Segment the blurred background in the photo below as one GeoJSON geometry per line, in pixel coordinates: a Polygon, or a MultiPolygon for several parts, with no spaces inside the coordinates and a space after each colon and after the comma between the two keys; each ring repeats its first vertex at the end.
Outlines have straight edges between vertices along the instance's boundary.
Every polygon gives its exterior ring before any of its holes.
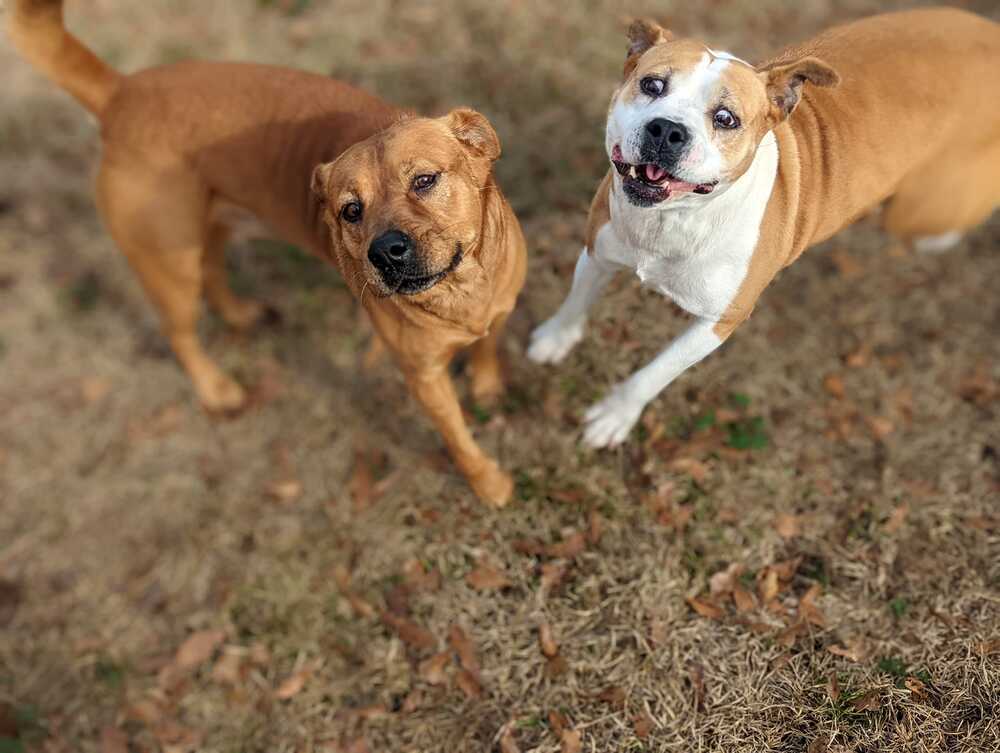
{"type": "MultiPolygon", "coordinates": [[[[202,414],[134,278],[96,219],[90,185],[100,142],[88,114],[0,45],[0,751],[557,751],[983,751],[1000,747],[1000,540],[998,459],[1000,221],[995,217],[945,256],[915,256],[881,236],[874,216],[806,255],[767,292],[752,320],[715,356],[677,381],[648,409],[630,444],[616,452],[590,453],[577,446],[579,418],[590,402],[653,355],[684,323],[663,299],[622,278],[597,310],[588,340],[558,369],[534,368],[522,356],[527,335],[565,296],[583,237],[586,207],[608,164],[601,145],[608,98],[621,73],[627,21],[644,15],[752,61],[835,23],[920,3],[871,0],[532,3],[267,0],[237,2],[69,0],[67,24],[85,43],[123,72],[190,58],[261,61],[330,74],[429,115],[467,104],[490,116],[504,143],[498,178],[525,226],[530,274],[504,348],[511,388],[502,406],[490,412],[466,402],[478,438],[518,479],[517,500],[504,512],[487,511],[473,499],[389,363],[370,374],[358,369],[368,335],[336,271],[285,244],[255,242],[232,250],[233,286],[280,309],[281,325],[238,337],[207,313],[201,327],[211,352],[254,393],[253,407],[234,422],[202,414]]],[[[952,3],[1000,20],[996,0],[952,3]]]]}

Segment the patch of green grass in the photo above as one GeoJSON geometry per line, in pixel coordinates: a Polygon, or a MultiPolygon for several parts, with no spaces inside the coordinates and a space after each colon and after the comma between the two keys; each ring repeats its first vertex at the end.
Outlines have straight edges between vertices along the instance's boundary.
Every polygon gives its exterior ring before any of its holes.
{"type": "Polygon", "coordinates": [[[830,586],[830,579],[826,561],[820,557],[809,555],[804,558],[800,566],[799,571],[804,577],[818,582],[826,588],[830,586]]]}
{"type": "Polygon", "coordinates": [[[535,716],[525,717],[518,719],[515,726],[520,729],[540,728],[545,726],[545,721],[541,717],[535,716]]]}
{"type": "Polygon", "coordinates": [[[743,393],[734,392],[729,394],[728,399],[731,404],[736,408],[741,409],[747,409],[751,402],[751,398],[743,393]]]}
{"type": "Polygon", "coordinates": [[[96,309],[102,293],[101,281],[96,273],[89,271],[75,279],[65,292],[67,305],[75,311],[81,313],[89,313],[96,309]]]}
{"type": "Polygon", "coordinates": [[[25,753],[24,744],[18,739],[4,737],[0,737],[0,753],[25,753]]]}
{"type": "Polygon", "coordinates": [[[727,444],[735,449],[747,450],[752,449],[762,449],[767,447],[769,443],[769,437],[764,424],[764,418],[757,416],[727,424],[728,437],[727,444]]]}
{"type": "Polygon", "coordinates": [[[898,657],[892,656],[882,656],[877,663],[877,669],[882,672],[890,675],[898,679],[904,678],[908,675],[907,666],[903,660],[898,657]]]}
{"type": "Polygon", "coordinates": [[[477,404],[473,404],[470,409],[470,412],[478,424],[486,424],[492,417],[492,411],[485,407],[477,404]]]}
{"type": "Polygon", "coordinates": [[[534,498],[538,495],[538,487],[536,481],[528,474],[524,471],[520,470],[515,473],[515,487],[518,498],[522,501],[528,501],[534,498]]]}
{"type": "Polygon", "coordinates": [[[889,603],[890,609],[896,619],[901,619],[908,612],[910,605],[908,600],[903,597],[894,597],[889,603]]]}
{"type": "Polygon", "coordinates": [[[700,431],[709,429],[715,426],[716,422],[716,414],[714,409],[709,409],[709,410],[695,417],[693,424],[693,429],[696,431],[700,431]]]}
{"type": "Polygon", "coordinates": [[[124,686],[125,682],[125,669],[119,664],[108,658],[100,658],[94,666],[94,674],[97,681],[107,686],[112,690],[117,691],[121,690],[124,686]]]}

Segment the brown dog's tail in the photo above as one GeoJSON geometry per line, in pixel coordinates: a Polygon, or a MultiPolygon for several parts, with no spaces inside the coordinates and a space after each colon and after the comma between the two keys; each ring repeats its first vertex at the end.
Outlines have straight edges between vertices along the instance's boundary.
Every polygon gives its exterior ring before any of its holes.
{"type": "Polygon", "coordinates": [[[78,40],[66,30],[63,20],[63,0],[13,0],[8,27],[10,37],[14,45],[24,58],[73,96],[98,117],[118,86],[121,76],[97,57],[78,40]]]}

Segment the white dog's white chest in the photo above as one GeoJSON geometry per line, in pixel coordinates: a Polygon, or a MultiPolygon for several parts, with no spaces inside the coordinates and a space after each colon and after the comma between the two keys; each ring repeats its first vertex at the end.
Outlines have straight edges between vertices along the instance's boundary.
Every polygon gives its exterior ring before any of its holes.
{"type": "Polygon", "coordinates": [[[751,168],[723,194],[707,200],[697,197],[683,197],[674,205],[661,208],[642,208],[631,205],[617,185],[612,191],[609,204],[611,221],[598,236],[598,253],[608,260],[633,269],[644,286],[659,292],[690,313],[703,318],[716,320],[723,316],[745,278],[759,238],[761,222],[774,184],[778,161],[777,146],[773,134],[769,133],[760,145],[751,168]]]}

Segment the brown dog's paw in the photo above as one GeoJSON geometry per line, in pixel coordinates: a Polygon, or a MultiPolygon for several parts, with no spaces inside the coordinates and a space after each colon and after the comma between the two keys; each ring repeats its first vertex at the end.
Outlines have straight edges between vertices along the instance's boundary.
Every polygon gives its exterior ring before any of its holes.
{"type": "Polygon", "coordinates": [[[477,372],[473,378],[471,388],[472,395],[476,404],[485,407],[493,407],[498,403],[505,391],[505,385],[501,376],[496,373],[485,373],[477,372]]]}
{"type": "Polygon", "coordinates": [[[468,480],[474,491],[482,501],[495,508],[502,508],[510,501],[514,488],[514,483],[510,476],[503,472],[495,462],[490,461],[484,470],[472,476],[468,480]]]}
{"type": "Polygon", "coordinates": [[[212,414],[229,417],[235,416],[246,406],[248,398],[244,388],[232,379],[224,375],[220,375],[206,385],[202,385],[199,390],[199,397],[205,410],[212,414]]]}

